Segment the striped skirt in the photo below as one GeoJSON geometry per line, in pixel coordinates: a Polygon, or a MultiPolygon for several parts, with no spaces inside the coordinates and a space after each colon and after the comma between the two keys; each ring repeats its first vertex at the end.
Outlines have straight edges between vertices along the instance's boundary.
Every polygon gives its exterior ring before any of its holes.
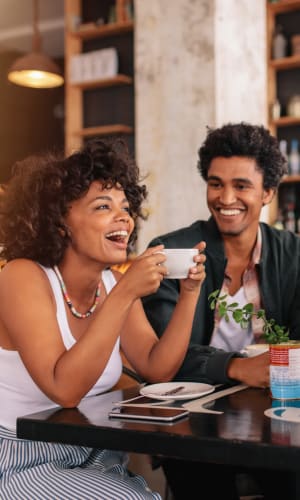
{"type": "Polygon", "coordinates": [[[161,500],[161,496],[157,493],[151,491],[142,476],[130,474],[126,466],[128,460],[127,453],[83,447],[18,439],[13,432],[0,427],[0,500],[132,500],[161,500]]]}

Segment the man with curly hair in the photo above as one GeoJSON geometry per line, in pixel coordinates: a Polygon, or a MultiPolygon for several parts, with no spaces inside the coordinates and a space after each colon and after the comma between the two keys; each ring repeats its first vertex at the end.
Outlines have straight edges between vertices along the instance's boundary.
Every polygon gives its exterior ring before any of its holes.
{"type": "MultiPolygon", "coordinates": [[[[251,301],[256,309],[265,308],[267,318],[274,318],[277,323],[289,329],[291,339],[300,339],[300,238],[291,232],[277,230],[260,221],[262,207],[271,202],[277,190],[280,180],[287,170],[286,162],[279,149],[277,139],[264,127],[241,122],[236,124],[229,123],[217,129],[209,129],[207,136],[199,151],[198,170],[207,185],[207,203],[211,216],[208,221],[198,220],[189,226],[155,238],[150,245],[164,244],[166,248],[192,247],[199,240],[206,240],[206,278],[198,301],[189,348],[175,379],[211,383],[232,384],[238,382],[261,388],[269,386],[269,354],[265,353],[251,358],[242,357],[240,352],[247,344],[263,342],[261,323],[253,318],[248,329],[242,329],[231,317],[228,323],[210,308],[208,297],[216,289],[228,295],[230,302],[237,302],[242,306],[251,301]]],[[[171,460],[164,462],[164,469],[176,500],[185,498],[185,491],[181,489],[180,478],[185,477],[184,485],[191,479],[191,490],[196,491],[201,470],[201,488],[209,492],[209,500],[238,499],[235,483],[234,471],[219,466],[216,474],[215,466],[171,460]],[[208,480],[207,489],[202,485],[208,480]]],[[[165,279],[157,291],[143,299],[144,309],[157,334],[161,336],[169,321],[178,299],[179,281],[165,279]]],[[[267,499],[290,499],[288,489],[292,483],[283,481],[284,495],[277,481],[273,483],[275,492],[267,479],[262,486],[267,499]]],[[[263,472],[262,481],[268,476],[263,472]]]]}

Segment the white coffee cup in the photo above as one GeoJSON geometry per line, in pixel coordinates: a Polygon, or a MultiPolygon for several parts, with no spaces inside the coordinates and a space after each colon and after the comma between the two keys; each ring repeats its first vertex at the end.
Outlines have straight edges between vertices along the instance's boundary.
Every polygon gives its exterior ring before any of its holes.
{"type": "Polygon", "coordinates": [[[182,279],[187,278],[190,268],[196,265],[193,259],[193,257],[199,253],[198,249],[194,248],[180,248],[171,249],[167,248],[161,251],[166,255],[166,261],[162,264],[167,267],[168,273],[166,277],[168,279],[182,279]]]}
{"type": "Polygon", "coordinates": [[[244,350],[243,350],[248,357],[251,357],[256,356],[265,352],[269,350],[269,344],[253,344],[245,346],[244,350]]]}

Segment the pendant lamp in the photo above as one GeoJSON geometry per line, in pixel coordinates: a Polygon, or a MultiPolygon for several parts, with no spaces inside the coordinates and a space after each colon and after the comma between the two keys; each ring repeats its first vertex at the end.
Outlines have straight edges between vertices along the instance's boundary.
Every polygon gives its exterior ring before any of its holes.
{"type": "Polygon", "coordinates": [[[51,88],[61,86],[64,82],[62,74],[59,68],[55,62],[41,51],[41,38],[38,26],[38,0],[33,0],[33,29],[32,52],[29,53],[17,59],[11,67],[8,73],[8,80],[15,84],[22,86],[36,88],[51,88]]]}

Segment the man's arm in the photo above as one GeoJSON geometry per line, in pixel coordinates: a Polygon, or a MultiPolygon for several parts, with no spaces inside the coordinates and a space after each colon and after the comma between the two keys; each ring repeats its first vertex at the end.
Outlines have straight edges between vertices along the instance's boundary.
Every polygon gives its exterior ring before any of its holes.
{"type": "Polygon", "coordinates": [[[184,361],[181,367],[175,376],[175,380],[181,380],[206,383],[211,384],[235,384],[237,381],[228,377],[227,372],[227,367],[232,359],[237,357],[242,357],[241,353],[229,352],[209,346],[193,344],[190,344],[184,361]]]}

